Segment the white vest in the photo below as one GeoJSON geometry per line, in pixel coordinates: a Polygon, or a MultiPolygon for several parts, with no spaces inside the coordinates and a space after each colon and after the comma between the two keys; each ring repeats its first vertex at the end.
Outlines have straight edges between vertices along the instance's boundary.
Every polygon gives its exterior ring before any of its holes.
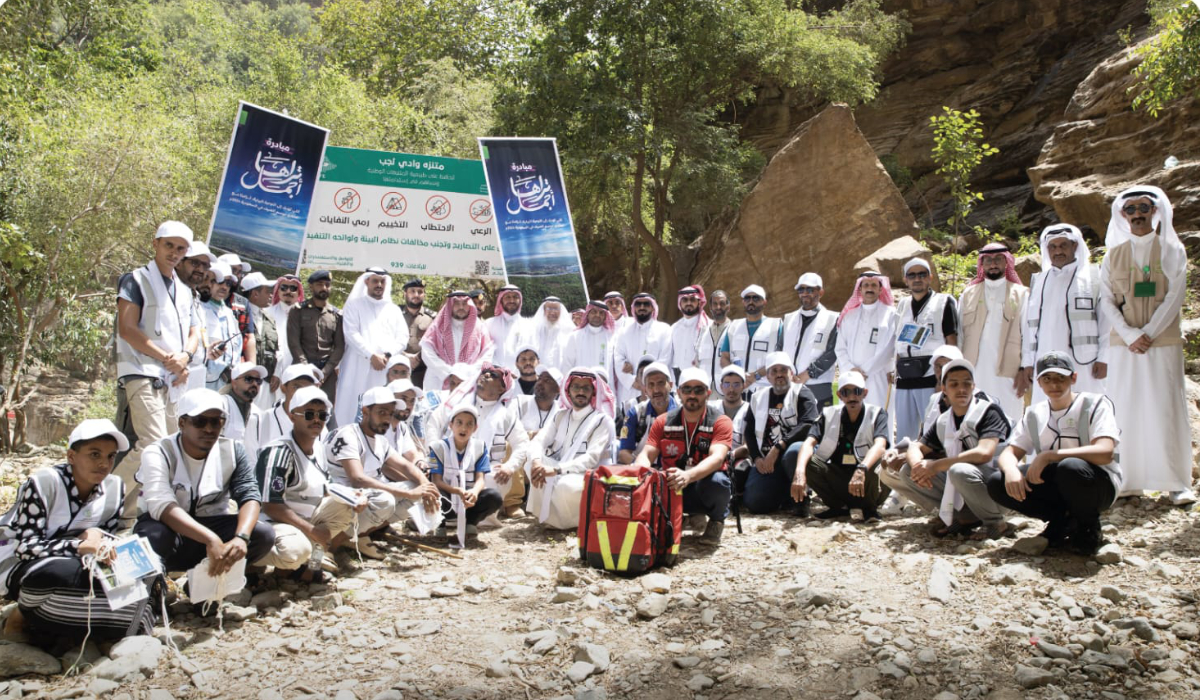
{"type": "MultiPolygon", "coordinates": [[[[957,431],[954,427],[954,409],[945,410],[937,419],[937,434],[948,457],[955,457],[963,451],[971,450],[979,443],[978,426],[979,422],[988,408],[993,403],[972,396],[972,401],[957,431]],[[947,443],[953,440],[956,432],[959,436],[958,440],[960,444],[955,448],[947,443]]],[[[997,447],[997,456],[1002,447],[997,447]]]]}
{"type": "MultiPolygon", "coordinates": [[[[1058,422],[1057,441],[1055,432],[1049,428],[1050,408],[1049,401],[1038,402],[1027,409],[1024,418],[1025,428],[1033,447],[1034,454],[1050,449],[1072,448],[1091,444],[1091,418],[1095,404],[1105,399],[1103,395],[1083,392],[1077,394],[1075,400],[1058,422]]],[[[1115,451],[1111,463],[1099,466],[1108,474],[1114,485],[1114,493],[1120,494],[1123,477],[1119,464],[1119,456],[1115,451]]]]}
{"type": "MultiPolygon", "coordinates": [[[[732,362],[743,368],[748,374],[761,369],[768,354],[780,349],[778,339],[781,319],[764,316],[753,337],[749,337],[747,319],[738,319],[730,322],[726,332],[729,342],[729,349],[732,362]]],[[[765,377],[757,382],[760,386],[766,384],[765,377]]]]}
{"type": "Polygon", "coordinates": [[[522,395],[517,398],[517,413],[523,427],[528,433],[535,433],[542,429],[558,409],[557,402],[551,404],[551,408],[543,414],[533,395],[522,395]]]}
{"type": "MultiPolygon", "coordinates": [[[[179,432],[158,440],[146,449],[159,451],[167,465],[169,478],[177,504],[195,518],[230,514],[230,500],[229,487],[236,464],[235,441],[224,437],[219,438],[202,465],[200,477],[196,483],[192,482],[187,468],[183,464],[181,438],[179,432]]],[[[139,497],[139,511],[146,512],[144,498],[139,497]]],[[[137,477],[138,483],[146,483],[139,470],[137,477]]]]}
{"type": "Polygon", "coordinates": [[[386,456],[387,445],[386,439],[378,435],[372,438],[368,439],[363,432],[360,424],[356,423],[349,426],[345,426],[330,434],[326,439],[329,444],[325,450],[325,462],[330,481],[336,484],[351,486],[349,479],[338,458],[334,456],[331,445],[338,440],[343,431],[355,432],[363,452],[357,455],[365,476],[381,480],[385,478],[382,474],[383,460],[376,451],[379,444],[383,442],[381,451],[386,456]]]}
{"type": "MultiPolygon", "coordinates": [[[[802,326],[802,313],[798,310],[784,316],[784,348],[788,350],[793,358],[793,367],[796,374],[806,370],[810,364],[826,352],[837,324],[838,314],[819,305],[815,317],[809,324],[802,339],[799,332],[802,326]]],[[[810,377],[809,384],[824,384],[832,382],[834,375],[834,364],[824,373],[816,377],[810,377]]]]}
{"type": "MultiPolygon", "coordinates": [[[[822,464],[827,464],[836,450],[840,437],[841,422],[844,404],[823,408],[823,429],[822,440],[816,447],[813,458],[822,464]]],[[[863,404],[863,413],[861,422],[853,443],[853,452],[859,463],[863,460],[877,437],[874,433],[874,422],[881,408],[871,404],[863,404]]]]}
{"type": "MultiPolygon", "coordinates": [[[[1065,303],[1071,354],[1077,365],[1089,365],[1099,358],[1099,313],[1101,288],[1098,268],[1089,263],[1078,265],[1068,285],[1067,298],[1063,300],[1044,300],[1046,273],[1038,273],[1032,276],[1026,314],[1027,328],[1033,340],[1032,346],[1035,358],[1042,354],[1039,350],[1039,337],[1042,309],[1045,303],[1056,304],[1065,303]]],[[[1067,350],[1059,348],[1048,348],[1047,350],[1067,350]]]]}
{"type": "MultiPolygon", "coordinates": [[[[102,481],[103,496],[89,501],[72,517],[70,513],[70,498],[58,468],[46,467],[33,473],[17,495],[17,504],[21,500],[26,489],[35,489],[48,510],[43,531],[48,539],[73,535],[101,525],[114,517],[121,509],[121,478],[111,474],[102,481]]],[[[8,593],[10,573],[23,561],[16,558],[15,554],[19,541],[15,539],[13,524],[19,514],[15,505],[0,518],[0,596],[8,593]]]]}
{"type": "Polygon", "coordinates": [[[721,367],[719,360],[719,349],[720,341],[730,324],[727,322],[722,330],[714,340],[712,336],[713,328],[711,324],[696,339],[695,349],[697,366],[706,371],[715,384],[718,380],[721,367]]]}
{"type": "MultiPolygon", "coordinates": [[[[285,504],[305,520],[309,520],[327,493],[328,478],[320,465],[324,459],[324,446],[319,439],[314,441],[312,457],[305,455],[290,434],[273,442],[271,446],[287,446],[296,462],[297,481],[292,484],[284,484],[283,497],[285,504]]],[[[268,495],[267,490],[268,484],[264,484],[262,496],[263,503],[267,502],[268,495]]],[[[260,519],[269,520],[264,511],[260,519]]],[[[271,475],[270,464],[266,474],[271,475]]]]}
{"type": "Polygon", "coordinates": [[[476,480],[475,465],[483,454],[486,448],[482,442],[473,437],[469,440],[461,460],[450,442],[454,438],[446,438],[434,442],[431,449],[443,465],[443,481],[449,485],[456,486],[465,490],[471,488],[476,480]]]}
{"type": "MultiPolygon", "coordinates": [[[[927,357],[932,355],[935,350],[945,344],[946,340],[942,326],[945,307],[950,295],[930,291],[931,297],[914,320],[912,313],[912,297],[901,299],[897,306],[898,319],[897,328],[897,338],[895,344],[897,357],[927,357]],[[899,340],[905,326],[910,323],[926,327],[930,333],[920,347],[899,340]]],[[[931,368],[929,376],[933,375],[931,368]]]]}
{"type": "MultiPolygon", "coordinates": [[[[142,293],[143,301],[138,327],[154,345],[169,353],[182,352],[185,348],[191,325],[192,303],[192,292],[176,275],[174,279],[175,301],[172,301],[156,265],[152,260],[146,267],[135,270],[132,274],[142,293]]],[[[161,363],[135,350],[118,334],[116,340],[118,377],[135,375],[167,379],[167,372],[161,363]]]]}
{"type": "Polygon", "coordinates": [[[234,397],[229,394],[224,394],[227,413],[227,419],[221,435],[234,440],[243,440],[246,432],[247,424],[252,422],[253,418],[263,412],[252,402],[249,406],[246,418],[244,420],[234,397]]]}
{"type": "MultiPolygon", "coordinates": [[[[771,392],[770,388],[763,388],[753,394],[749,402],[749,406],[755,418],[756,444],[761,446],[762,444],[768,418],[768,403],[771,392]]],[[[789,387],[784,399],[778,424],[782,432],[786,432],[797,425],[799,421],[797,410],[797,405],[803,385],[792,382],[789,387]]]]}

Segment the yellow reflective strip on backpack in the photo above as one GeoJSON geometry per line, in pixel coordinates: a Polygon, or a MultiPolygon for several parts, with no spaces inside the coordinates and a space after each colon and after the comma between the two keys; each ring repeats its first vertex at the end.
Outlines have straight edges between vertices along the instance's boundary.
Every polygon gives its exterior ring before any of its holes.
{"type": "Polygon", "coordinates": [[[602,483],[609,485],[630,485],[635,486],[639,484],[639,480],[638,477],[625,476],[606,476],[599,479],[602,483]]]}
{"type": "Polygon", "coordinates": [[[637,529],[637,523],[632,521],[627,524],[625,536],[620,553],[617,565],[617,571],[627,571],[629,561],[635,540],[637,529]]]}
{"type": "Polygon", "coordinates": [[[606,522],[602,521],[596,523],[598,543],[605,568],[610,571],[614,569],[606,522]]]}
{"type": "Polygon", "coordinates": [[[680,546],[678,543],[672,545],[671,552],[673,554],[678,554],[680,546]]]}

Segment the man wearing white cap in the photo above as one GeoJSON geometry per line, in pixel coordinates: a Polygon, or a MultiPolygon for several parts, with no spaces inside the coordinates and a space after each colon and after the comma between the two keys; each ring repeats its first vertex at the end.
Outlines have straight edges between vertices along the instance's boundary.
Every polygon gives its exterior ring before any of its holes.
{"type": "Polygon", "coordinates": [[[894,343],[898,316],[894,308],[889,278],[873,271],[865,271],[857,278],[853,294],[844,306],[839,317],[836,347],[839,371],[857,371],[865,377],[868,390],[868,402],[886,408],[889,402],[890,388],[888,374],[893,368],[895,353],[894,343]]]}
{"type": "Polygon", "coordinates": [[[396,400],[396,407],[392,417],[391,426],[386,435],[389,444],[402,458],[407,460],[422,471],[428,471],[419,463],[424,462],[425,446],[414,433],[410,420],[417,402],[418,390],[407,377],[389,382],[386,388],[392,392],[396,400]]]}
{"type": "Polygon", "coordinates": [[[222,436],[240,441],[244,440],[246,429],[253,419],[261,420],[260,416],[262,411],[255,403],[255,399],[259,396],[262,386],[268,375],[265,367],[247,362],[243,362],[234,366],[231,373],[231,382],[218,392],[224,397],[227,405],[227,417],[222,436]]]}
{"type": "Polygon", "coordinates": [[[640,402],[622,416],[622,423],[618,433],[618,464],[632,464],[645,443],[650,426],[657,416],[663,415],[677,407],[673,390],[673,374],[668,366],[661,362],[653,362],[644,368],[641,374],[641,385],[648,398],[640,402]]]}
{"type": "Polygon", "coordinates": [[[907,464],[900,470],[899,478],[886,481],[891,487],[922,508],[936,513],[941,522],[932,531],[938,537],[968,533],[981,525],[985,528],[975,535],[975,539],[996,539],[1008,533],[1011,528],[1004,520],[1004,510],[988,494],[986,480],[995,469],[995,458],[1008,440],[1012,428],[999,404],[975,396],[974,368],[967,360],[950,361],[944,368],[942,379],[943,390],[951,405],[919,439],[910,443],[906,457],[907,464]]]}
{"type": "Polygon", "coordinates": [[[707,405],[710,389],[708,374],[699,368],[686,368],[679,376],[679,391],[682,405],[654,419],[649,431],[645,445],[639,452],[634,464],[648,468],[652,466],[666,471],[671,490],[683,495],[683,513],[708,519],[700,538],[703,543],[716,546],[720,543],[731,497],[731,485],[725,463],[731,446],[733,428],[729,418],[709,410],[707,405]]]}
{"type": "Polygon", "coordinates": [[[140,465],[140,457],[143,450],[175,429],[175,403],[186,390],[192,354],[199,348],[202,322],[194,310],[192,292],[175,272],[193,240],[192,230],[181,222],[169,221],[159,226],[154,239],[154,259],[145,266],[122,276],[118,284],[116,353],[118,383],[124,390],[129,425],[137,436],[137,443],[116,469],[126,486],[126,498],[122,517],[123,525],[127,527],[135,516],[137,489],[133,477],[140,465]]]}
{"type": "Polygon", "coordinates": [[[286,369],[281,377],[280,398],[269,411],[251,415],[247,422],[245,434],[243,440],[248,453],[256,459],[261,449],[274,440],[288,433],[290,422],[288,402],[293,394],[299,389],[306,386],[320,385],[322,378],[322,372],[311,364],[293,364],[286,369]]]}
{"type": "MultiPolygon", "coordinates": [[[[437,509],[440,498],[436,487],[418,470],[393,451],[384,436],[390,428],[396,404],[395,396],[388,388],[380,386],[369,389],[362,394],[362,406],[359,420],[342,426],[325,439],[327,473],[333,483],[364,490],[368,498],[368,510],[360,516],[359,535],[369,535],[377,530],[386,531],[389,523],[402,522],[413,504],[422,503],[429,513],[437,509]]],[[[356,549],[365,556],[378,559],[383,558],[366,537],[360,537],[356,549]]]]}
{"type": "Polygon", "coordinates": [[[563,379],[563,373],[555,367],[540,365],[536,369],[537,377],[532,394],[519,396],[516,401],[518,416],[524,428],[531,439],[545,426],[552,415],[558,409],[557,400],[560,395],[560,385],[563,379]]]}
{"type": "Polygon", "coordinates": [[[763,362],[768,386],[755,392],[750,398],[743,431],[753,468],[749,472],[744,491],[744,504],[751,513],[771,513],[785,506],[801,517],[808,516],[808,500],[795,501],[789,496],[800,443],[806,438],[810,427],[821,417],[815,397],[805,385],[793,382],[792,360],[785,352],[777,351],[769,354],[763,362]],[[793,446],[797,447],[791,460],[783,458],[793,446]]]}
{"type": "Polygon", "coordinates": [[[867,392],[865,380],[860,373],[850,371],[839,377],[838,395],[841,405],[826,407],[800,448],[792,482],[791,493],[794,500],[804,501],[809,484],[828,509],[815,515],[819,520],[848,516],[852,508],[862,510],[864,521],[868,522],[878,518],[878,508],[890,490],[881,485],[879,475],[884,454],[889,444],[889,423],[885,409],[864,402],[867,392]]]}
{"type": "Polygon", "coordinates": [[[320,440],[333,406],[322,390],[312,385],[296,390],[288,413],[292,429],[266,446],[257,462],[256,477],[264,499],[262,517],[274,525],[275,541],[269,553],[253,563],[259,566],[272,566],[279,570],[294,570],[299,580],[319,583],[323,581],[324,550],[333,546],[336,538],[353,527],[355,514],[364,512],[367,507],[366,497],[350,489],[331,488],[324,470],[324,447],[320,440]]]}
{"type": "Polygon", "coordinates": [[[824,292],[822,279],[817,273],[809,272],[799,276],[795,289],[799,297],[800,309],[784,316],[784,332],[783,351],[793,357],[794,381],[807,385],[817,399],[820,407],[832,406],[832,383],[836,361],[837,313],[827,309],[820,303],[824,292]]]}
{"type": "Polygon", "coordinates": [[[783,343],[783,324],[781,319],[764,315],[767,298],[765,290],[760,285],[749,285],[741,294],[746,317],[731,321],[720,344],[720,363],[722,368],[734,363],[744,369],[752,391],[766,387],[769,383],[766,376],[767,368],[765,361],[768,354],[781,350],[783,343]]]}
{"type": "Polygon", "coordinates": [[[706,371],[711,376],[717,376],[722,368],[720,360],[720,345],[725,332],[731,320],[728,318],[729,302],[728,294],[723,290],[715,290],[709,297],[709,322],[705,332],[699,335],[696,340],[696,366],[706,371]]]}
{"type": "Polygon", "coordinates": [[[710,406],[733,420],[735,424],[735,433],[737,430],[738,416],[747,404],[742,396],[746,386],[746,373],[736,365],[729,365],[720,371],[718,382],[720,400],[710,401],[710,406]]]}
{"type": "Polygon", "coordinates": [[[384,385],[385,368],[390,356],[404,352],[408,342],[408,325],[401,310],[391,299],[392,281],[390,275],[382,268],[372,267],[360,275],[346,301],[342,315],[346,352],[339,366],[338,392],[335,404],[335,416],[338,427],[356,423],[360,395],[367,389],[384,385]]]}
{"type": "Polygon", "coordinates": [[[176,268],[176,272],[181,281],[194,291],[203,280],[207,272],[211,269],[211,265],[217,262],[217,258],[205,243],[194,239],[189,245],[187,252],[176,268]]]}
{"type": "MultiPolygon", "coordinates": [[[[265,378],[266,384],[261,388],[255,400],[255,405],[262,410],[269,410],[275,399],[274,394],[278,387],[279,379],[277,372],[278,362],[286,348],[286,334],[282,349],[276,317],[269,311],[270,301],[273,291],[273,283],[265,278],[261,272],[252,272],[242,279],[241,288],[249,303],[248,307],[254,326],[256,363],[264,368],[267,374],[265,378]]],[[[278,369],[280,373],[286,364],[278,369]]]]}
{"type": "MultiPolygon", "coordinates": [[[[697,351],[698,345],[706,334],[711,323],[705,310],[707,301],[703,287],[699,285],[690,285],[679,290],[677,297],[677,307],[683,316],[671,326],[671,338],[668,357],[662,358],[674,372],[672,379],[676,379],[683,369],[699,365],[697,351]]],[[[711,369],[704,370],[711,375],[711,369]]]]}
{"type": "Polygon", "coordinates": [[[182,282],[188,286],[192,293],[193,314],[200,323],[199,334],[198,351],[191,353],[187,389],[202,388],[206,385],[206,374],[205,370],[207,347],[207,334],[203,324],[204,316],[201,310],[200,290],[202,286],[211,291],[212,277],[210,273],[212,265],[218,261],[205,242],[193,240],[184,259],[177,265],[176,272],[182,282]]]}
{"type": "Polygon", "coordinates": [[[145,450],[137,478],[142,485],[142,511],[133,533],[145,537],[161,559],[166,571],[186,571],[207,558],[209,575],[220,576],[244,557],[249,563],[257,561],[269,552],[274,542],[274,531],[270,524],[259,521],[261,492],[256,481],[253,461],[239,442],[219,436],[228,417],[224,398],[210,389],[193,389],[183,396],[178,405],[178,432],[161,439],[145,450]],[[237,506],[237,515],[228,513],[231,499],[237,506]]]}
{"type": "Polygon", "coordinates": [[[242,337],[242,352],[241,359],[248,361],[256,361],[256,351],[254,335],[256,329],[249,308],[249,301],[237,291],[243,278],[252,269],[250,264],[241,260],[236,254],[228,253],[218,257],[218,262],[226,264],[230,268],[231,274],[226,276],[227,283],[230,287],[230,293],[224,300],[225,305],[231,309],[238,322],[238,327],[242,337]]]}
{"type": "Polygon", "coordinates": [[[1021,282],[1015,270],[1015,258],[1003,243],[989,243],[978,252],[977,273],[961,293],[960,308],[962,321],[960,343],[964,356],[976,366],[976,378],[979,389],[988,393],[1000,404],[1011,421],[1018,420],[1024,411],[1023,396],[1028,391],[1024,374],[1019,371],[1021,362],[1021,313],[1027,303],[1029,291],[1021,282]]]}
{"type": "Polygon", "coordinates": [[[670,357],[672,332],[669,325],[658,320],[658,307],[654,297],[646,293],[639,293],[633,297],[631,305],[634,320],[624,329],[617,332],[613,340],[613,363],[618,400],[620,404],[637,396],[638,390],[634,385],[637,359],[645,355],[651,355],[662,361],[670,357]]]}
{"type": "MultiPolygon", "coordinates": [[[[1047,226],[1041,233],[1042,271],[1033,276],[1023,318],[1022,355],[1023,385],[1033,385],[1033,372],[1037,359],[1051,351],[1065,352],[1071,356],[1078,373],[1077,389],[1083,392],[1104,394],[1110,339],[1110,324],[1106,314],[1101,313],[1102,287],[1099,268],[1089,261],[1089,250],[1079,229],[1069,223],[1047,226]]],[[[1032,401],[1036,403],[1047,399],[1038,386],[1034,385],[1032,401]]]]}
{"type": "Polygon", "coordinates": [[[206,336],[205,387],[218,390],[229,382],[229,369],[243,359],[243,339],[235,313],[225,302],[235,283],[227,264],[218,261],[212,265],[208,278],[199,285],[200,312],[206,336]]]}
{"type": "Polygon", "coordinates": [[[899,301],[897,308],[897,321],[894,408],[897,439],[917,437],[923,413],[931,395],[935,392],[937,381],[933,374],[932,352],[943,345],[957,345],[958,329],[957,304],[952,296],[931,290],[932,273],[929,262],[921,258],[913,258],[904,265],[905,282],[912,295],[899,301]]]}
{"type": "Polygon", "coordinates": [[[1112,327],[1110,357],[1112,379],[1107,386],[1123,431],[1122,468],[1125,478],[1124,493],[1137,494],[1143,491],[1167,491],[1174,505],[1187,505],[1197,501],[1192,489],[1190,435],[1183,365],[1183,342],[1180,313],[1186,290],[1187,254],[1174,229],[1171,204],[1165,193],[1157,187],[1138,186],[1122,192],[1114,201],[1106,241],[1107,251],[1102,268],[1103,312],[1112,327]]]}

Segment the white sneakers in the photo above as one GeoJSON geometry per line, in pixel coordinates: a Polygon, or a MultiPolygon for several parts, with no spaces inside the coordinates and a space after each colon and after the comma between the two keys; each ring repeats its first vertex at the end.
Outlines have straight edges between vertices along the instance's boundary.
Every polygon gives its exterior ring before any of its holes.
{"type": "Polygon", "coordinates": [[[1177,506],[1183,506],[1192,504],[1197,502],[1197,497],[1191,488],[1180,491],[1176,491],[1170,492],[1169,496],[1171,504],[1177,506]]]}

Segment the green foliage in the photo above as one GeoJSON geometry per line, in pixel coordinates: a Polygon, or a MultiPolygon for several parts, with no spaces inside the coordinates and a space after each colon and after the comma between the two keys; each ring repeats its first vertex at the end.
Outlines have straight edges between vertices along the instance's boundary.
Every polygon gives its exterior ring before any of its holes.
{"type": "Polygon", "coordinates": [[[947,293],[957,298],[970,280],[976,276],[977,263],[975,255],[963,255],[951,253],[933,255],[933,260],[940,283],[939,291],[947,293]]]}
{"type": "Polygon", "coordinates": [[[1144,109],[1155,117],[1173,101],[1189,96],[1200,95],[1200,8],[1195,3],[1178,0],[1151,0],[1148,7],[1157,35],[1135,51],[1142,61],[1132,72],[1141,80],[1130,89],[1135,93],[1133,103],[1134,109],[1144,109]]]}
{"type": "Polygon", "coordinates": [[[111,420],[117,411],[116,380],[107,380],[98,384],[85,408],[76,415],[72,417],[71,421],[80,421],[92,418],[107,418],[111,420]]]}
{"type": "Polygon", "coordinates": [[[950,189],[952,201],[954,205],[953,215],[948,221],[956,237],[975,204],[983,199],[983,195],[971,189],[970,179],[973,172],[982,162],[984,158],[997,154],[998,150],[983,141],[983,132],[978,112],[974,110],[963,112],[943,105],[943,115],[930,117],[934,133],[933,159],[937,166],[935,172],[942,177],[950,189]]]}
{"type": "Polygon", "coordinates": [[[900,164],[897,156],[893,154],[887,154],[878,157],[885,170],[897,188],[903,190],[912,185],[914,181],[912,175],[911,169],[900,164]]]}

